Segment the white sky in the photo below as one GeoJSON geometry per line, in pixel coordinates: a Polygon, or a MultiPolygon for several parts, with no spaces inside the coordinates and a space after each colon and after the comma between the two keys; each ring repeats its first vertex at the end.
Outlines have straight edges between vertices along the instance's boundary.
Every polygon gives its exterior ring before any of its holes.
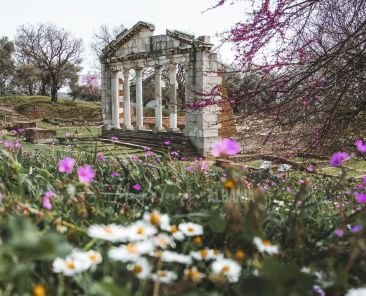
{"type": "MultiPolygon", "coordinates": [[[[111,27],[121,24],[129,28],[139,21],[146,21],[154,24],[156,28],[155,34],[164,34],[166,29],[174,29],[190,33],[196,36],[207,35],[213,36],[226,30],[245,17],[243,2],[233,5],[227,5],[202,13],[206,9],[214,5],[217,0],[96,0],[0,0],[0,36],[8,36],[11,40],[15,36],[16,28],[23,24],[34,24],[46,22],[51,22],[72,32],[75,37],[82,38],[84,43],[83,62],[84,71],[92,70],[94,61],[89,49],[93,34],[103,23],[111,27]]],[[[220,53],[224,61],[228,62],[232,60],[233,52],[230,51],[229,46],[225,46],[220,49],[220,53]]],[[[218,46],[218,41],[212,40],[218,46]]]]}

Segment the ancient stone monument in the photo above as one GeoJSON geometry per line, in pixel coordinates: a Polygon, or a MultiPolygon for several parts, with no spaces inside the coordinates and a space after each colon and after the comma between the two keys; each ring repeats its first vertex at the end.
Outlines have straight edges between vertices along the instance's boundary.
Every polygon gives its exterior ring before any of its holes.
{"type": "Polygon", "coordinates": [[[190,108],[185,109],[185,129],[182,131],[177,128],[177,115],[176,72],[178,63],[184,65],[185,71],[185,104],[196,103],[205,99],[210,92],[210,100],[220,100],[222,96],[211,91],[222,84],[222,76],[219,72],[219,67],[216,54],[211,52],[212,46],[209,36],[202,36],[198,38],[178,31],[166,31],[166,35],[154,35],[155,26],[145,22],[139,22],[130,29],[122,32],[105,48],[101,57],[102,97],[102,114],[105,134],[122,134],[123,132],[146,133],[146,127],[144,127],[142,86],[143,80],[143,69],[147,67],[154,67],[155,79],[155,126],[150,132],[158,135],[164,133],[173,136],[180,133],[189,138],[199,154],[204,156],[208,155],[212,144],[218,140],[221,124],[218,120],[219,104],[212,104],[198,109],[190,108]],[[169,112],[169,129],[163,128],[162,111],[162,67],[169,67],[170,79],[169,112]],[[135,111],[136,117],[136,125],[132,127],[131,112],[131,103],[132,99],[130,95],[130,75],[134,70],[136,85],[135,111]]]}

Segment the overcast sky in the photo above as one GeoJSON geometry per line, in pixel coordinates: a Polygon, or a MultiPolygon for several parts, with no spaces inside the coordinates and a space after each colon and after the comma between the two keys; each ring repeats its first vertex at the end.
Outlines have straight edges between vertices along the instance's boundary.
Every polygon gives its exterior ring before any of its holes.
{"type": "MultiPolygon", "coordinates": [[[[229,28],[234,24],[244,18],[245,12],[242,3],[222,7],[202,13],[204,11],[215,4],[217,0],[0,0],[0,36],[8,36],[11,40],[15,36],[16,28],[23,24],[34,24],[46,22],[51,22],[72,32],[75,37],[82,38],[84,43],[83,61],[84,71],[91,70],[93,66],[93,58],[89,50],[93,34],[103,23],[111,27],[121,24],[129,28],[140,20],[153,23],[156,28],[155,34],[164,34],[166,29],[174,29],[197,35],[209,35],[213,37],[229,28]]],[[[225,46],[219,50],[222,57],[227,62],[232,60],[233,52],[229,50],[229,46],[225,46]]],[[[213,39],[214,43],[218,44],[217,40],[213,39]]]]}

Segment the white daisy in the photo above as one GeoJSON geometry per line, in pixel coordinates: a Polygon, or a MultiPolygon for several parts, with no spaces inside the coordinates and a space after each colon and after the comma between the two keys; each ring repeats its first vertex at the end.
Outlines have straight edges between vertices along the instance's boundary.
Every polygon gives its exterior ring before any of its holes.
{"type": "Polygon", "coordinates": [[[91,225],[88,229],[87,234],[91,237],[95,238],[109,241],[114,242],[123,242],[127,240],[128,238],[128,233],[127,228],[124,227],[119,225],[113,224],[109,224],[111,225],[91,225]]]}
{"type": "Polygon", "coordinates": [[[203,228],[201,225],[190,222],[186,223],[183,223],[179,224],[178,229],[186,236],[198,236],[203,234],[203,228]]]}
{"type": "Polygon", "coordinates": [[[144,240],[149,238],[157,233],[157,229],[153,226],[143,221],[137,221],[129,226],[127,229],[128,229],[128,238],[131,242],[132,241],[144,240]]]}
{"type": "Polygon", "coordinates": [[[159,282],[168,284],[174,281],[178,278],[176,273],[171,271],[162,270],[158,270],[156,274],[152,274],[152,276],[151,276],[154,281],[159,281],[159,282]]]}
{"type": "Polygon", "coordinates": [[[180,254],[176,252],[169,251],[165,250],[167,251],[163,251],[161,255],[161,260],[165,262],[174,262],[183,264],[188,265],[192,263],[192,258],[188,255],[180,254]]]}
{"type": "Polygon", "coordinates": [[[210,249],[209,249],[206,248],[199,251],[194,251],[190,252],[190,255],[196,260],[209,260],[223,258],[223,256],[218,250],[210,249]]]}
{"type": "Polygon", "coordinates": [[[127,265],[127,269],[133,273],[136,277],[140,279],[144,279],[148,278],[151,272],[151,268],[152,269],[147,259],[145,258],[139,258],[137,261],[132,264],[127,265]]]}
{"type": "Polygon", "coordinates": [[[163,231],[164,230],[171,233],[172,236],[175,240],[180,241],[184,240],[184,235],[182,231],[178,230],[178,227],[175,225],[168,225],[161,227],[163,231]]]}
{"type": "Polygon", "coordinates": [[[175,248],[175,243],[171,236],[166,235],[168,234],[161,233],[154,237],[153,236],[153,241],[155,246],[160,248],[162,249],[166,249],[169,247],[175,248]]]}
{"type": "Polygon", "coordinates": [[[112,260],[120,261],[122,262],[135,261],[139,260],[141,255],[149,254],[149,253],[153,252],[154,248],[153,242],[149,241],[140,241],[142,242],[130,243],[126,245],[121,245],[118,247],[113,247],[109,250],[108,255],[112,260]]]}
{"type": "Polygon", "coordinates": [[[76,259],[70,257],[64,258],[66,259],[57,258],[53,261],[52,266],[53,272],[58,273],[62,273],[66,276],[72,276],[74,275],[82,272],[89,268],[89,267],[84,260],[76,259]]]}
{"type": "Polygon", "coordinates": [[[266,240],[262,240],[261,238],[257,237],[256,236],[253,240],[253,241],[257,248],[260,252],[265,252],[269,254],[270,255],[278,254],[279,250],[278,246],[274,245],[272,245],[270,241],[266,240]]]}
{"type": "Polygon", "coordinates": [[[80,260],[85,262],[85,264],[89,267],[93,267],[102,262],[102,257],[100,253],[93,250],[88,250],[90,251],[85,252],[78,250],[73,250],[73,251],[70,256],[72,258],[76,260],[80,260]]]}
{"type": "Polygon", "coordinates": [[[225,276],[230,283],[238,282],[241,271],[241,266],[236,262],[230,259],[219,259],[215,261],[211,264],[212,273],[217,276],[225,276]]]}
{"type": "Polygon", "coordinates": [[[360,288],[352,289],[348,290],[346,295],[344,296],[366,296],[366,288],[364,287],[365,288],[360,288]]]}
{"type": "Polygon", "coordinates": [[[197,268],[198,267],[193,266],[193,267],[185,269],[184,272],[185,277],[190,281],[191,281],[196,283],[201,281],[205,276],[205,274],[199,272],[197,268]]]}
{"type": "Polygon", "coordinates": [[[158,211],[156,210],[154,210],[150,213],[146,212],[145,214],[144,212],[143,219],[144,221],[151,224],[152,225],[157,226],[163,229],[169,226],[170,222],[170,219],[168,215],[166,214],[162,214],[158,211]]]}

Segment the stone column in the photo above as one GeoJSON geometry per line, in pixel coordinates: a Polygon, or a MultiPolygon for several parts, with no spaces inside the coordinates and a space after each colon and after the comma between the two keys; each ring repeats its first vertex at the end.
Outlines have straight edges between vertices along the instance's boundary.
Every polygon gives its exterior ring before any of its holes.
{"type": "Polygon", "coordinates": [[[130,99],[130,83],[129,79],[130,73],[130,69],[125,69],[123,70],[124,80],[124,129],[129,130],[133,129],[132,124],[131,126],[130,99]]]}
{"type": "Polygon", "coordinates": [[[142,73],[143,69],[141,68],[137,68],[136,70],[135,68],[136,78],[136,125],[135,129],[137,130],[141,130],[144,128],[143,125],[143,103],[142,84],[142,73]]]}
{"type": "Polygon", "coordinates": [[[177,85],[176,76],[177,65],[175,64],[171,64],[170,67],[169,71],[170,83],[169,92],[170,90],[169,99],[169,108],[170,112],[169,117],[169,131],[176,132],[180,131],[177,127],[177,93],[176,89],[177,85]]]}
{"type": "Polygon", "coordinates": [[[116,129],[120,129],[119,114],[119,80],[118,73],[120,72],[114,71],[112,72],[111,81],[112,101],[112,127],[116,129]]]}
{"type": "Polygon", "coordinates": [[[155,104],[156,102],[155,111],[155,124],[154,131],[156,132],[166,130],[163,128],[162,121],[162,97],[161,82],[162,70],[162,66],[156,66],[155,69],[155,104]]]}

